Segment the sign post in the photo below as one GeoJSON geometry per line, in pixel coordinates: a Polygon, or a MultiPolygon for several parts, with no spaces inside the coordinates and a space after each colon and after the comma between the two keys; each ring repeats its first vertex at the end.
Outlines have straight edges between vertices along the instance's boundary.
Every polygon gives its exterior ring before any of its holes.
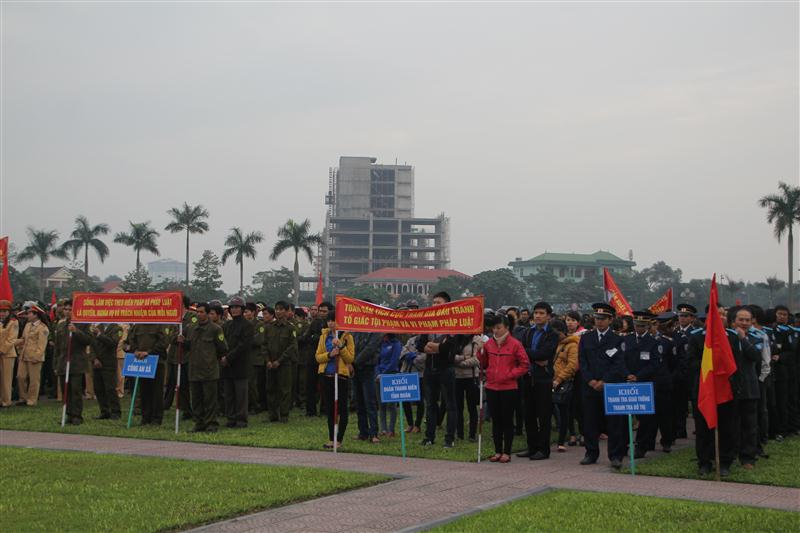
{"type": "Polygon", "coordinates": [[[403,420],[404,415],[402,410],[404,401],[421,401],[421,396],[419,382],[419,375],[416,373],[407,373],[405,374],[385,374],[379,376],[381,395],[381,403],[391,403],[396,402],[399,404],[400,414],[401,451],[403,460],[406,460],[406,449],[405,434],[403,420]]]}
{"type": "Polygon", "coordinates": [[[630,456],[631,474],[635,476],[634,446],[632,417],[636,414],[641,415],[651,415],[655,413],[654,388],[652,382],[631,383],[604,383],[605,414],[610,416],[619,415],[627,415],[628,419],[629,445],[630,456]]]}
{"type": "Polygon", "coordinates": [[[128,430],[131,426],[139,380],[140,378],[149,379],[154,379],[157,370],[158,360],[158,355],[151,355],[142,360],[136,359],[135,355],[131,353],[126,353],[122,373],[124,377],[135,377],[134,387],[132,395],[127,424],[128,430]]]}

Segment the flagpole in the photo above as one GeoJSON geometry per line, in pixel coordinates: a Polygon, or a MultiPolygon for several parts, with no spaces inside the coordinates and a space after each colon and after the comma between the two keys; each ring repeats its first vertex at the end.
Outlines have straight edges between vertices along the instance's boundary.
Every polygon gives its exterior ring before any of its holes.
{"type": "Polygon", "coordinates": [[[716,468],[716,481],[721,481],[720,464],[719,436],[718,427],[715,427],[714,430],[715,446],[716,468]]]}

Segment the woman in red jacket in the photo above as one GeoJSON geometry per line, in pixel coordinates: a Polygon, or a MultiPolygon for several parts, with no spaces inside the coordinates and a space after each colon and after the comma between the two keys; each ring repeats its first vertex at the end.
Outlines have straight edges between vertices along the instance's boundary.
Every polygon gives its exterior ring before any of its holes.
{"type": "Polygon", "coordinates": [[[481,368],[485,370],[486,380],[487,398],[492,419],[492,431],[496,454],[488,459],[492,462],[509,463],[514,433],[514,411],[518,401],[518,379],[528,372],[529,360],[524,348],[520,342],[509,334],[509,320],[504,316],[497,316],[492,322],[493,337],[487,341],[478,356],[481,368]]]}

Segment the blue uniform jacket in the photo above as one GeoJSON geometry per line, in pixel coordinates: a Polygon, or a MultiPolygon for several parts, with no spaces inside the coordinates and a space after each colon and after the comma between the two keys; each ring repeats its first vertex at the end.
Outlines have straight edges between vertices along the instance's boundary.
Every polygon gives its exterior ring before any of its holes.
{"type": "Polygon", "coordinates": [[[624,354],[621,348],[622,338],[609,329],[604,335],[602,342],[598,341],[598,334],[596,330],[588,331],[581,336],[579,344],[579,357],[581,376],[587,384],[592,380],[601,380],[608,383],[625,382],[626,377],[629,373],[626,367],[624,354]]]}

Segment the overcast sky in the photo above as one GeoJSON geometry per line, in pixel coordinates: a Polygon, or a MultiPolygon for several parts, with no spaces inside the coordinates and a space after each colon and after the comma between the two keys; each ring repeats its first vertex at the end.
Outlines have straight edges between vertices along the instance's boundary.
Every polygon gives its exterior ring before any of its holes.
{"type": "MultiPolygon", "coordinates": [[[[451,219],[452,267],[467,273],[505,266],[511,260],[550,251],[590,253],[603,248],[625,258],[631,248],[640,267],[661,259],[683,269],[686,279],[719,272],[754,281],[775,273],[786,279],[786,245],[775,240],[756,199],[776,190],[778,180],[798,184],[798,3],[748,4],[390,4],[138,4],[134,3],[2,4],[2,228],[19,250],[26,243],[25,227],[58,229],[65,238],[77,214],[110,224],[113,232],[127,229],[127,220],[150,220],[161,231],[169,219],[164,211],[185,201],[209,208],[211,232],[191,240],[194,259],[207,247],[220,254],[225,234],[233,225],[266,233],[257,261],[245,263],[246,283],[256,270],[291,264],[290,254],[273,264],[267,258],[277,227],[289,218],[309,219],[322,230],[328,170],[343,155],[375,156],[382,162],[408,162],[416,167],[416,216],[448,215],[451,219]]],[[[122,275],[134,267],[134,252],[108,239],[112,254],[104,265],[90,257],[92,273],[122,275]]],[[[161,256],[184,260],[183,236],[161,232],[161,256]]],[[[226,290],[238,287],[238,269],[232,263],[224,269],[226,290]]]]}

